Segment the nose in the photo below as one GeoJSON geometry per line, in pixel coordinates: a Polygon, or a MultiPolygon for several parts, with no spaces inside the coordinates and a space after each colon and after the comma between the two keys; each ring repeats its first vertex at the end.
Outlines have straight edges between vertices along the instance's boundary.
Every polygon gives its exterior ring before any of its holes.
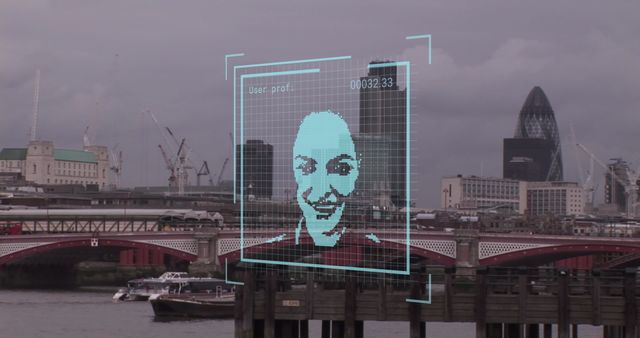
{"type": "Polygon", "coordinates": [[[326,201],[331,202],[336,202],[337,198],[334,187],[332,186],[328,176],[325,170],[319,170],[312,174],[310,187],[306,190],[307,194],[306,199],[312,202],[322,202],[326,201]]]}

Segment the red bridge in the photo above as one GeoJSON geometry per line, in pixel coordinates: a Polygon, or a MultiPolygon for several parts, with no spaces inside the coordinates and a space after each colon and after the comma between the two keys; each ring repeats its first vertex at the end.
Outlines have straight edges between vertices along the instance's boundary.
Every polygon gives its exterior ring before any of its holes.
{"type": "MultiPolygon", "coordinates": [[[[64,252],[79,259],[93,252],[108,249],[119,254],[121,262],[127,264],[140,264],[159,263],[165,255],[176,259],[208,265],[220,269],[226,261],[234,263],[240,260],[240,235],[238,230],[220,230],[209,228],[205,229],[186,229],[189,231],[107,232],[15,235],[0,236],[0,265],[18,262],[30,259],[43,258],[55,253],[64,252]]],[[[631,265],[640,260],[640,239],[628,238],[565,236],[481,233],[468,229],[459,229],[454,232],[442,232],[412,231],[409,246],[412,258],[425,260],[432,264],[465,267],[500,265],[524,265],[535,266],[567,258],[603,253],[622,253],[627,254],[617,260],[620,264],[631,265]]],[[[244,234],[244,247],[247,252],[259,252],[275,245],[270,241],[273,237],[273,230],[267,231],[249,231],[244,234]]],[[[385,230],[376,232],[381,241],[369,245],[403,253],[406,246],[405,234],[401,231],[385,230]]],[[[294,246],[293,240],[282,240],[276,244],[281,247],[294,246]]],[[[356,231],[352,233],[364,235],[370,231],[356,231]]],[[[285,238],[293,238],[293,234],[289,232],[285,238]]],[[[307,237],[302,237],[301,242],[310,241],[307,237]]],[[[356,244],[346,241],[343,245],[356,244]]]]}

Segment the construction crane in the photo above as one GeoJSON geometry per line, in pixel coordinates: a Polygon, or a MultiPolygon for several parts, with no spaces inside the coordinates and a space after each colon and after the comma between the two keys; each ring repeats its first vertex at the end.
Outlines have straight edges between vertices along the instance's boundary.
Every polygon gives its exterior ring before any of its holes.
{"type": "Polygon", "coordinates": [[[174,133],[167,127],[161,127],[159,122],[155,115],[151,111],[147,110],[163,139],[166,148],[159,144],[158,146],[161,152],[167,168],[171,174],[168,179],[169,183],[169,188],[177,188],[178,192],[180,195],[184,194],[185,187],[189,185],[189,179],[188,170],[194,168],[189,159],[190,151],[186,144],[186,138],[179,142],[174,133]],[[175,157],[168,157],[167,149],[171,153],[175,153],[175,157]],[[171,140],[166,136],[165,132],[171,136],[171,140]]]}
{"type": "Polygon", "coordinates": [[[201,176],[208,176],[209,178],[208,182],[210,186],[213,186],[213,180],[210,171],[207,161],[203,161],[202,165],[198,171],[197,172],[197,186],[201,186],[201,176]]]}
{"type": "Polygon", "coordinates": [[[110,150],[110,165],[109,170],[113,173],[114,177],[114,182],[113,186],[116,190],[120,185],[120,179],[122,172],[122,165],[123,161],[122,152],[120,149],[117,153],[117,157],[115,152],[118,147],[117,145],[110,150]]]}
{"type": "Polygon", "coordinates": [[[177,181],[178,189],[178,194],[183,195],[185,191],[185,187],[188,181],[188,176],[186,163],[187,153],[187,149],[185,145],[186,140],[187,139],[183,138],[179,146],[178,150],[176,154],[176,159],[174,163],[175,173],[176,171],[175,177],[177,181]]]}
{"type": "Polygon", "coordinates": [[[613,167],[610,167],[597,158],[594,154],[583,145],[577,142],[577,146],[589,156],[594,161],[606,171],[610,173],[611,177],[623,186],[625,190],[627,210],[627,218],[635,218],[636,214],[637,201],[638,187],[637,182],[640,177],[640,168],[634,171],[628,168],[626,170],[628,181],[618,175],[613,169],[613,167]]]}
{"type": "Polygon", "coordinates": [[[167,153],[161,144],[159,144],[158,147],[160,150],[163,158],[165,162],[166,166],[170,173],[170,175],[168,179],[168,183],[170,189],[175,187],[176,178],[175,173],[175,167],[172,160],[171,160],[167,154],[167,153]]]}
{"type": "Polygon", "coordinates": [[[40,79],[40,69],[37,69],[36,71],[34,87],[33,105],[32,110],[32,122],[30,132],[30,141],[35,141],[37,136],[36,134],[37,130],[37,124],[39,109],[39,101],[40,79]]]}
{"type": "Polygon", "coordinates": [[[592,211],[594,204],[594,199],[596,187],[594,183],[593,177],[594,169],[594,161],[593,157],[589,155],[589,169],[586,173],[586,179],[585,176],[585,172],[583,168],[580,160],[579,153],[581,150],[578,143],[573,126],[573,124],[570,124],[570,128],[572,140],[573,143],[576,147],[575,156],[576,154],[576,161],[578,168],[578,173],[582,187],[585,192],[586,196],[586,201],[587,210],[592,211]]]}
{"type": "MultiPolygon", "coordinates": [[[[222,181],[222,177],[228,164],[230,156],[231,151],[228,151],[227,155],[223,163],[220,171],[217,178],[217,183],[218,187],[220,185],[222,181]]],[[[233,147],[233,134],[229,132],[230,146],[229,150],[230,149],[233,147]]]]}

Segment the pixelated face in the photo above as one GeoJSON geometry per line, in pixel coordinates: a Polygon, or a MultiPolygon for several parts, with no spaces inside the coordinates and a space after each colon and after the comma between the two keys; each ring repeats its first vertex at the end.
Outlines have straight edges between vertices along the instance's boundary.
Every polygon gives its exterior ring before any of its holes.
{"type": "Polygon", "coordinates": [[[359,168],[353,140],[347,124],[341,116],[331,111],[311,113],[304,118],[299,128],[293,149],[293,167],[297,188],[297,201],[303,213],[307,230],[317,246],[335,246],[341,235],[347,229],[336,229],[342,216],[345,205],[345,198],[353,192],[359,173],[359,168]]]}

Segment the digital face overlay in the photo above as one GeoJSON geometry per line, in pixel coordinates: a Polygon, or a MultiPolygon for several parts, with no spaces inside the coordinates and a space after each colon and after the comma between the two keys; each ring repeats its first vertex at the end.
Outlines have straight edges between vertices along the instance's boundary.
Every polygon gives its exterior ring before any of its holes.
{"type": "Polygon", "coordinates": [[[240,262],[265,265],[347,270],[408,275],[410,232],[408,212],[410,204],[409,174],[410,148],[410,63],[403,61],[356,61],[348,56],[322,59],[297,60],[234,66],[234,79],[235,165],[234,197],[239,209],[241,231],[240,246],[240,262]]]}
{"type": "Polygon", "coordinates": [[[339,224],[346,204],[345,197],[349,196],[354,190],[359,170],[355,147],[348,125],[338,114],[330,111],[310,113],[302,121],[295,140],[293,150],[293,169],[297,186],[296,199],[304,216],[295,232],[298,239],[300,231],[306,230],[316,246],[334,247],[347,229],[345,224],[339,224]]]}

